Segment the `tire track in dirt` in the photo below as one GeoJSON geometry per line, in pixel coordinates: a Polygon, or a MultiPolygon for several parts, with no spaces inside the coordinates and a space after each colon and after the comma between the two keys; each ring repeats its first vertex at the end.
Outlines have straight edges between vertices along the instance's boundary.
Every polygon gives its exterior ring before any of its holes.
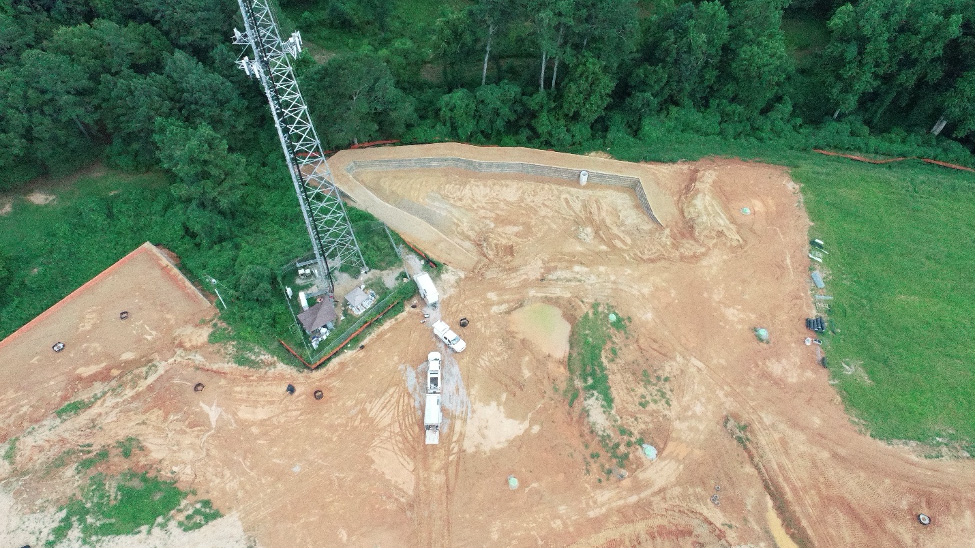
{"type": "MultiPolygon", "coordinates": [[[[690,355],[690,362],[716,384],[726,391],[728,396],[746,413],[746,417],[751,421],[749,426],[756,429],[750,433],[755,434],[761,443],[752,445],[757,448],[757,467],[762,468],[770,480],[774,493],[778,488],[790,493],[790,489],[783,483],[786,477],[794,487],[799,486],[793,473],[786,464],[790,462],[787,454],[774,437],[770,436],[769,429],[758,410],[751,404],[747,398],[720,373],[694,357],[690,355]],[[772,449],[777,449],[780,460],[766,460],[765,455],[772,449]],[[771,470],[776,474],[772,477],[771,470]]],[[[823,523],[816,517],[800,517],[797,513],[798,507],[790,504],[794,499],[789,495],[770,494],[773,500],[783,499],[785,506],[803,522],[816,524],[818,528],[817,532],[825,532],[823,523]]],[[[805,510],[816,510],[805,493],[801,493],[798,499],[803,501],[805,510]]],[[[802,533],[807,540],[811,540],[811,531],[809,527],[802,533]]],[[[758,472],[762,479],[764,474],[758,472]]]]}
{"type": "Polygon", "coordinates": [[[450,543],[450,523],[448,509],[448,493],[446,469],[448,461],[448,451],[441,444],[429,446],[421,443],[421,457],[418,463],[415,497],[415,523],[417,527],[417,547],[447,547],[450,543]]]}
{"type": "MultiPolygon", "coordinates": [[[[445,508],[448,531],[445,540],[445,546],[450,545],[450,528],[451,506],[457,483],[460,478],[460,469],[464,455],[464,442],[466,437],[468,417],[470,409],[467,409],[465,414],[454,415],[452,424],[447,434],[450,442],[450,450],[448,458],[449,465],[445,466],[448,473],[446,466],[453,465],[452,475],[446,477],[445,484],[446,493],[445,508]]],[[[468,379],[470,368],[461,376],[463,380],[468,379]]]]}
{"type": "MultiPolygon", "coordinates": [[[[721,389],[727,397],[737,404],[751,422],[751,426],[756,428],[755,432],[760,440],[761,455],[763,449],[776,449],[780,460],[760,460],[769,477],[771,468],[775,473],[775,479],[771,480],[772,486],[784,489],[790,494],[790,490],[784,485],[784,478],[788,478],[795,488],[799,486],[795,476],[788,466],[790,458],[774,437],[770,435],[768,427],[757,409],[752,405],[747,397],[720,372],[694,357],[689,349],[685,348],[671,331],[664,329],[664,338],[669,340],[673,349],[682,350],[689,354],[689,362],[721,389]]],[[[808,523],[805,533],[807,540],[812,540],[811,535],[810,523],[814,523],[819,533],[825,532],[823,523],[816,517],[798,517],[801,522],[808,523]]],[[[785,506],[796,515],[797,507],[791,505],[793,495],[770,495],[772,499],[784,498],[785,506]]],[[[799,498],[804,504],[805,510],[817,510],[803,492],[799,498]]]]}
{"type": "Polygon", "coordinates": [[[417,440],[423,437],[423,425],[418,416],[413,395],[405,391],[398,394],[395,419],[396,433],[387,434],[393,443],[393,451],[398,458],[405,467],[410,466],[417,469],[417,463],[411,458],[417,456],[417,440]]]}

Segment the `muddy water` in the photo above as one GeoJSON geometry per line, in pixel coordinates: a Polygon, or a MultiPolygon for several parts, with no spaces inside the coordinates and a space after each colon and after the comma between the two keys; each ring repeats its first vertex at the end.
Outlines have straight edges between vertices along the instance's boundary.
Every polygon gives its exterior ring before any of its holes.
{"type": "Polygon", "coordinates": [[[792,540],[786,532],[779,517],[774,509],[772,501],[768,497],[767,501],[768,505],[766,516],[768,527],[776,543],[779,548],[798,548],[797,544],[792,540]]]}
{"type": "Polygon", "coordinates": [[[567,355],[569,347],[570,324],[563,318],[561,310],[554,306],[537,302],[514,311],[510,316],[510,329],[519,336],[528,340],[544,352],[556,358],[562,358],[567,355]]]}

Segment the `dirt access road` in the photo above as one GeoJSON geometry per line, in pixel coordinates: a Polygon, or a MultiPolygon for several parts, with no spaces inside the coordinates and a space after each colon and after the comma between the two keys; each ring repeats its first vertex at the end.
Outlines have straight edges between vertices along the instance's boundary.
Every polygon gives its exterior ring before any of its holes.
{"type": "MultiPolygon", "coordinates": [[[[192,297],[179,311],[160,306],[150,327],[159,335],[124,361],[121,350],[76,357],[48,373],[58,392],[20,415],[4,437],[20,436],[14,457],[0,466],[0,508],[10,519],[0,522],[0,543],[40,545],[64,499],[82,482],[74,467],[53,465],[66,447],[90,442],[98,447],[136,436],[144,448],[127,459],[114,455],[88,472],[148,468],[211,500],[226,516],[201,530],[196,539],[156,538],[155,544],[214,546],[237,540],[264,546],[777,546],[798,542],[822,546],[972,546],[974,541],[974,461],[924,460],[907,448],[887,446],[856,430],[810,348],[804,345],[803,318],[813,312],[808,284],[807,219],[798,190],[781,168],[726,160],[671,165],[637,164],[522,149],[480,148],[448,144],[341,152],[329,161],[334,179],[358,206],[374,212],[418,247],[450,266],[436,281],[443,298],[439,313],[469,344],[457,355],[437,344],[419,310],[408,310],[373,334],[364,346],[315,372],[299,372],[267,362],[265,370],[230,365],[226,351],[205,341],[214,309],[192,297]],[[581,398],[571,409],[564,394],[568,329],[598,302],[631,321],[604,352],[615,408],[608,414],[581,398]],[[632,189],[518,174],[481,173],[453,168],[385,168],[384,159],[462,158],[493,162],[522,162],[638,177],[659,224],[651,220],[632,189]],[[444,424],[439,446],[423,446],[420,384],[429,350],[444,353],[444,424]],[[594,430],[624,429],[657,446],[658,458],[652,462],[633,449],[621,480],[594,430]],[[64,421],[51,414],[66,401],[98,396],[89,407],[64,421]],[[750,329],[768,327],[773,342],[760,345],[750,329]],[[935,518],[927,528],[914,520],[920,511],[935,518]],[[78,377],[91,368],[101,382],[78,377]],[[517,476],[520,488],[509,490],[508,475],[517,476]],[[287,382],[298,387],[293,397],[283,392],[287,382]],[[464,330],[456,324],[462,315],[472,321],[464,330]]],[[[22,410],[33,356],[53,356],[41,322],[0,343],[4,409],[22,410]],[[9,355],[16,346],[38,349],[9,355]]],[[[105,330],[127,346],[143,345],[146,335],[120,333],[117,318],[92,318],[92,331],[105,330]]],[[[76,318],[45,313],[63,331],[79,325],[76,318]]],[[[148,298],[157,292],[150,288],[131,292],[148,298]]],[[[111,299],[102,295],[79,311],[111,299]]]]}

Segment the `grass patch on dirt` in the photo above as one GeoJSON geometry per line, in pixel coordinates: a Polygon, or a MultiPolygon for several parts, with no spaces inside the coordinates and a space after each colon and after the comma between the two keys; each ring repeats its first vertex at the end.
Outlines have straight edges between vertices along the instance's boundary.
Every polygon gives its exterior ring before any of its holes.
{"type": "Polygon", "coordinates": [[[139,440],[140,439],[130,436],[124,440],[115,442],[115,447],[119,449],[123,458],[129,458],[134,450],[144,451],[144,449],[139,440]]]}
{"type": "Polygon", "coordinates": [[[103,448],[91,456],[89,456],[79,462],[76,466],[76,470],[80,472],[88,470],[101,462],[108,460],[109,456],[109,451],[107,448],[103,448]]]}
{"type": "Polygon", "coordinates": [[[220,518],[223,515],[213,507],[212,502],[208,499],[200,501],[194,505],[191,510],[183,519],[178,521],[179,527],[184,531],[192,531],[200,528],[212,521],[220,518]]]}
{"type": "Polygon", "coordinates": [[[9,439],[5,450],[3,456],[3,460],[12,465],[14,461],[16,454],[16,447],[19,440],[19,436],[16,436],[9,439]]]}
{"type": "Polygon", "coordinates": [[[182,514],[183,518],[177,520],[178,526],[185,531],[195,530],[222,516],[207,499],[192,504],[186,500],[190,493],[180,490],[174,482],[162,480],[144,473],[138,473],[128,470],[118,476],[110,477],[100,473],[91,476],[79,494],[62,507],[65,513],[60,522],[51,532],[45,546],[52,547],[65,541],[73,529],[77,528],[81,538],[77,541],[82,546],[97,546],[100,538],[104,537],[135,534],[144,528],[150,530],[167,525],[172,518],[182,514]]]}
{"type": "Polygon", "coordinates": [[[615,346],[608,347],[617,336],[626,336],[629,319],[622,318],[608,305],[594,303],[591,309],[575,323],[571,330],[570,347],[567,362],[569,376],[563,392],[571,408],[582,395],[583,411],[590,425],[590,430],[598,439],[604,451],[603,455],[596,451],[584,456],[585,473],[589,474],[592,459],[599,473],[608,478],[615,472],[613,466],[623,469],[630,457],[630,449],[642,445],[645,439],[636,436],[633,431],[622,425],[620,419],[614,412],[614,402],[605,361],[605,349],[607,361],[614,361],[617,355],[615,346]],[[601,464],[601,456],[610,462],[601,464]]]}
{"type": "Polygon", "coordinates": [[[96,474],[90,477],[88,483],[82,490],[80,498],[74,498],[63,508],[66,512],[58,526],[54,529],[45,545],[49,547],[56,545],[65,539],[73,527],[79,527],[81,534],[81,545],[94,547],[97,537],[133,534],[147,525],[150,530],[158,523],[165,524],[170,513],[178,507],[186,494],[178,489],[173,482],[168,482],[153,478],[144,473],[139,474],[128,471],[114,479],[107,479],[104,474],[96,474]]]}
{"type": "Polygon", "coordinates": [[[664,376],[657,374],[653,378],[647,369],[643,369],[641,375],[641,387],[638,405],[642,408],[646,408],[651,404],[662,404],[666,407],[671,407],[671,390],[668,385],[671,378],[668,375],[664,376]]]}
{"type": "Polygon", "coordinates": [[[567,387],[570,391],[571,407],[581,390],[586,398],[595,395],[599,397],[601,405],[606,411],[613,411],[613,397],[608,379],[606,366],[603,359],[604,350],[612,336],[612,330],[622,332],[626,330],[625,321],[608,306],[594,303],[591,310],[580,319],[572,328],[570,339],[570,349],[567,361],[570,378],[567,387]],[[578,390],[577,394],[572,393],[574,389],[578,390]]]}
{"type": "Polygon", "coordinates": [[[974,457],[975,412],[974,249],[975,180],[971,173],[911,161],[882,165],[872,165],[750,141],[723,141],[716,136],[688,140],[673,139],[661,148],[639,142],[608,143],[614,156],[625,161],[695,159],[710,155],[738,156],[790,167],[792,180],[802,185],[803,202],[814,224],[809,235],[825,240],[828,251],[822,266],[832,273],[827,283],[827,294],[834,296],[827,316],[841,332],[824,336],[828,364],[850,414],[865,426],[873,437],[884,440],[912,440],[939,447],[959,448],[974,457]],[[867,384],[843,372],[842,361],[852,365],[859,361],[872,384],[867,384]]]}
{"type": "Polygon", "coordinates": [[[94,404],[104,394],[98,394],[87,400],[78,400],[69,402],[58,409],[55,412],[59,419],[65,419],[71,417],[94,404]]]}

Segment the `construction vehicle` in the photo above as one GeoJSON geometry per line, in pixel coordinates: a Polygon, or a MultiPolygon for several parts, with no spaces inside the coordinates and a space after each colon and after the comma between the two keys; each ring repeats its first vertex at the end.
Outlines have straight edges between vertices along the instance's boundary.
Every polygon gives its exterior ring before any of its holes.
{"type": "Polygon", "coordinates": [[[434,334],[448,346],[452,350],[456,352],[462,352],[466,348],[466,344],[457,334],[452,331],[447,323],[441,321],[437,321],[432,326],[434,334]]]}

